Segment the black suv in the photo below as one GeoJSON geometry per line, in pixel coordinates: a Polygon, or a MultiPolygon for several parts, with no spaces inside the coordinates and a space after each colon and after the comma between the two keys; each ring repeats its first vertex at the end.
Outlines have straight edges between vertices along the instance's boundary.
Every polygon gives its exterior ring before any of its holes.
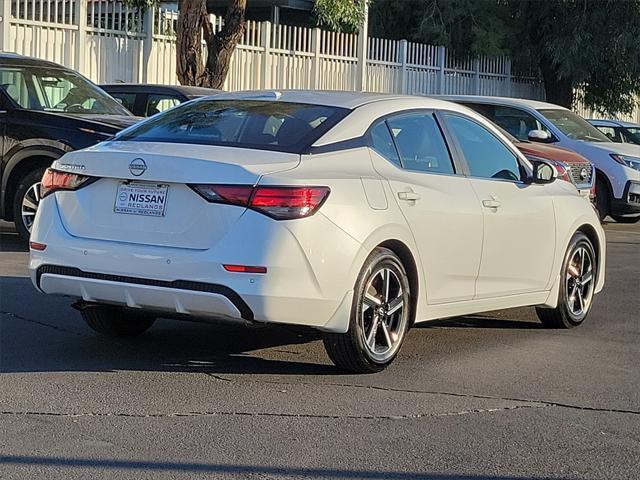
{"type": "Polygon", "coordinates": [[[0,52],[0,153],[2,157],[0,164],[0,218],[15,222],[18,233],[27,240],[39,201],[39,184],[45,169],[55,160],[70,151],[87,147],[107,138],[139,120],[114,99],[78,73],[51,62],[0,52]]]}

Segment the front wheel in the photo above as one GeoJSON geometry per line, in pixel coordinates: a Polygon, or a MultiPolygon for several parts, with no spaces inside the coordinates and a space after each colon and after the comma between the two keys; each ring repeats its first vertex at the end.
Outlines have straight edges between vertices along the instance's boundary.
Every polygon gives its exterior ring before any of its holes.
{"type": "Polygon", "coordinates": [[[394,360],[401,346],[410,323],[411,299],[410,285],[406,271],[400,259],[391,250],[384,248],[376,248],[366,260],[356,283],[348,330],[345,334],[325,333],[323,339],[326,351],[335,365],[342,369],[357,373],[374,373],[382,370],[394,360]]]}
{"type": "Polygon", "coordinates": [[[551,328],[572,328],[581,324],[588,315],[592,303],[597,275],[597,264],[595,250],[589,238],[581,232],[577,232],[572,239],[566,253],[561,273],[558,303],[557,307],[552,309],[541,307],[536,308],[537,315],[544,326],[551,328]]]}

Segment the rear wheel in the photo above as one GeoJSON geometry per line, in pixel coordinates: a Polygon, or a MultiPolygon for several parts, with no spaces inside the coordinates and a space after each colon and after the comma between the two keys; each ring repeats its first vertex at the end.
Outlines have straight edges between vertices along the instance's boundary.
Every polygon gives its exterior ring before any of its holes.
{"type": "Polygon", "coordinates": [[[630,217],[628,217],[616,215],[611,214],[610,216],[617,222],[619,223],[626,224],[634,224],[640,221],[640,216],[630,217]]]}
{"type": "Polygon", "coordinates": [[[356,283],[350,319],[349,329],[345,334],[326,333],[323,338],[325,347],[329,356],[335,365],[344,370],[359,373],[371,373],[381,371],[394,360],[401,346],[409,326],[410,314],[410,289],[408,277],[401,261],[392,251],[385,248],[377,248],[367,259],[356,283]]]}
{"type": "Polygon", "coordinates": [[[558,303],[557,307],[552,309],[540,307],[536,308],[537,315],[544,326],[551,328],[572,328],[581,324],[587,316],[591,307],[594,292],[597,273],[597,262],[594,248],[588,237],[581,232],[577,232],[572,239],[566,253],[561,273],[558,303]]]}
{"type": "Polygon", "coordinates": [[[88,326],[98,333],[114,337],[130,337],[140,335],[151,327],[155,320],[155,317],[143,314],[131,312],[119,307],[102,305],[94,305],[81,307],[81,313],[88,326]]]}
{"type": "Polygon", "coordinates": [[[40,183],[46,169],[40,168],[30,172],[21,179],[16,190],[13,200],[13,206],[14,222],[18,233],[23,240],[28,241],[35,217],[40,201],[40,183]]]}

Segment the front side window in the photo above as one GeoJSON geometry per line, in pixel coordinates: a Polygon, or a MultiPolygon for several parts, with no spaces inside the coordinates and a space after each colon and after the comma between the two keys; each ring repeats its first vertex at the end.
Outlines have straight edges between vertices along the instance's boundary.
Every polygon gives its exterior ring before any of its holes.
{"type": "Polygon", "coordinates": [[[106,114],[129,115],[129,112],[116,101],[96,86],[74,72],[58,69],[0,67],[0,87],[21,107],[25,109],[55,112],[90,114],[106,114]]]}
{"type": "Polygon", "coordinates": [[[470,175],[476,177],[491,179],[517,181],[521,180],[519,165],[516,155],[488,130],[476,122],[458,115],[446,114],[447,123],[458,142],[468,166],[470,175]]]}
{"type": "Polygon", "coordinates": [[[557,128],[568,137],[572,139],[594,142],[610,142],[611,140],[604,134],[577,114],[565,109],[540,109],[539,112],[557,128]]]}
{"type": "Polygon", "coordinates": [[[620,131],[613,127],[609,126],[597,126],[596,128],[605,135],[612,141],[617,142],[621,142],[622,140],[620,133],[620,131]]]}
{"type": "Polygon", "coordinates": [[[627,143],[640,144],[640,127],[627,127],[623,129],[623,137],[627,143]]]}
{"type": "Polygon", "coordinates": [[[394,138],[400,157],[403,168],[410,170],[425,172],[451,174],[455,172],[449,152],[439,127],[433,115],[425,113],[413,113],[390,118],[386,121],[394,138]]]}
{"type": "Polygon", "coordinates": [[[122,141],[133,141],[178,143],[231,146],[296,152],[310,145],[319,137],[347,114],[350,110],[330,106],[272,101],[248,100],[217,100],[205,98],[180,105],[140,123],[114,139],[122,141]]]}
{"type": "Polygon", "coordinates": [[[537,119],[532,115],[524,110],[516,108],[496,105],[484,104],[471,104],[465,103],[465,105],[471,108],[498,125],[510,134],[520,140],[527,140],[530,130],[542,130],[550,133],[546,127],[537,119]]]}

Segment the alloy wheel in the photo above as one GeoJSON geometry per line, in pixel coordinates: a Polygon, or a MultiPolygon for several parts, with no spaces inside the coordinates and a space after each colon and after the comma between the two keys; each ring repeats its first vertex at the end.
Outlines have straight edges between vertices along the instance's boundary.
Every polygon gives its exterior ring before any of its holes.
{"type": "Polygon", "coordinates": [[[594,290],[594,260],[589,250],[584,246],[579,244],[572,254],[567,266],[565,282],[565,291],[568,311],[575,317],[580,318],[584,317],[589,310],[594,290]]]}
{"type": "Polygon", "coordinates": [[[35,217],[40,201],[40,187],[41,183],[37,182],[30,187],[26,192],[22,200],[21,211],[21,216],[23,224],[30,233],[35,219],[35,217]]]}
{"type": "Polygon", "coordinates": [[[361,329],[364,343],[371,359],[380,363],[384,362],[393,356],[400,345],[406,329],[406,323],[408,319],[408,310],[405,304],[405,295],[398,274],[388,267],[382,267],[374,272],[369,278],[364,290],[361,312],[361,329]]]}

